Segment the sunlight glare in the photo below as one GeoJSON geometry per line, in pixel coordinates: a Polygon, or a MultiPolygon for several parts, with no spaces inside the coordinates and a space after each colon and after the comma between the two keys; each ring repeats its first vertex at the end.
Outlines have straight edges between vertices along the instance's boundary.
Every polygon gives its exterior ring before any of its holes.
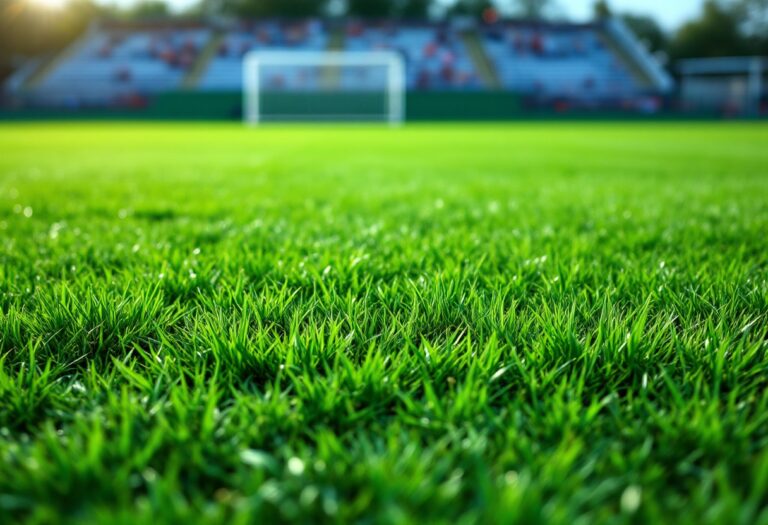
{"type": "Polygon", "coordinates": [[[63,8],[68,2],[68,0],[27,0],[33,5],[49,9],[55,9],[55,10],[63,8]]]}

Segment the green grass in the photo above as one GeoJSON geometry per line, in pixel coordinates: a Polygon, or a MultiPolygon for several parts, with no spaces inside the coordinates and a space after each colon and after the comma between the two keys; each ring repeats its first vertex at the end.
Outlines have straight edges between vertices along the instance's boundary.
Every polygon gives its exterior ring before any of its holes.
{"type": "Polygon", "coordinates": [[[414,127],[275,127],[249,131],[238,126],[73,124],[0,126],[0,522],[143,523],[283,522],[593,524],[598,523],[767,524],[768,511],[768,126],[701,124],[574,124],[414,127]]]}

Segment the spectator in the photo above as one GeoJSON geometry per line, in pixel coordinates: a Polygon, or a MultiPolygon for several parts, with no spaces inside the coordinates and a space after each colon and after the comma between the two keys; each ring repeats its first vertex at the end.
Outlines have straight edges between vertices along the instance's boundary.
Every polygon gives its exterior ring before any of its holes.
{"type": "Polygon", "coordinates": [[[532,36],[530,40],[530,50],[536,55],[542,55],[544,51],[544,45],[542,37],[540,33],[535,32],[532,36]]]}
{"type": "Polygon", "coordinates": [[[120,67],[115,71],[114,76],[114,80],[119,83],[128,83],[132,80],[132,75],[131,70],[127,67],[120,67]]]}
{"type": "Polygon", "coordinates": [[[425,69],[420,69],[417,76],[417,88],[424,90],[429,89],[431,82],[430,76],[429,72],[425,69]]]}

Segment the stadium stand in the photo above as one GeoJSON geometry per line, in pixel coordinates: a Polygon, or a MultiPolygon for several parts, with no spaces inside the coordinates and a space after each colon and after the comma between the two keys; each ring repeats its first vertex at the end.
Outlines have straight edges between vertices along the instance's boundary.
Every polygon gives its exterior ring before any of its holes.
{"type": "Polygon", "coordinates": [[[350,51],[395,50],[401,53],[406,61],[407,88],[422,90],[439,89],[478,89],[483,87],[465,46],[454,29],[447,26],[425,25],[415,25],[371,24],[356,22],[347,24],[344,45],[344,49],[350,51]]]}
{"type": "Polygon", "coordinates": [[[186,28],[114,28],[90,31],[67,56],[62,58],[40,82],[28,89],[32,97],[50,103],[58,103],[67,105],[92,104],[130,103],[140,104],[142,94],[171,90],[179,87],[185,74],[194,64],[201,49],[210,36],[211,31],[204,27],[186,28]]]}
{"type": "MultiPolygon", "coordinates": [[[[349,51],[396,50],[405,57],[407,84],[409,91],[509,91],[535,101],[565,100],[583,106],[610,104],[639,104],[668,91],[672,80],[618,21],[585,24],[551,24],[520,21],[504,21],[490,25],[454,26],[449,23],[338,22],[265,20],[222,25],[132,25],[104,23],[92,28],[75,44],[60,54],[42,73],[34,68],[21,68],[4,86],[5,92],[40,104],[70,107],[140,105],[154,94],[185,90],[201,92],[239,92],[242,88],[242,56],[252,50],[345,50],[349,51]]],[[[341,78],[342,88],[366,79],[349,75],[341,78]]],[[[281,81],[279,71],[273,73],[276,82],[281,81]]],[[[299,78],[293,87],[301,87],[299,78]]]]}
{"type": "Polygon", "coordinates": [[[236,91],[242,88],[242,57],[248,52],[254,50],[278,50],[287,49],[307,51],[316,51],[326,48],[328,41],[328,32],[321,21],[309,21],[282,23],[275,21],[248,24],[244,23],[233,29],[225,32],[219,42],[215,57],[211,61],[198,86],[199,90],[225,90],[236,91]]]}
{"type": "Polygon", "coordinates": [[[506,24],[499,27],[487,29],[482,32],[483,43],[496,68],[504,88],[521,93],[543,97],[594,98],[616,98],[628,93],[635,94],[637,87],[630,73],[616,56],[607,49],[593,26],[549,26],[539,27],[534,25],[506,24]]]}

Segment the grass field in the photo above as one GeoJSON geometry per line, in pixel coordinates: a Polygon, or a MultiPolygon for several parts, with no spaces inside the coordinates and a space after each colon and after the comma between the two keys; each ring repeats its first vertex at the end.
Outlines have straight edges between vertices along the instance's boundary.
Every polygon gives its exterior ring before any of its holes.
{"type": "Polygon", "coordinates": [[[755,124],[551,124],[414,126],[396,130],[373,127],[278,127],[250,130],[234,125],[6,125],[0,129],[0,522],[143,523],[181,522],[546,523],[567,525],[604,523],[767,524],[768,514],[768,126],[755,124]]]}

